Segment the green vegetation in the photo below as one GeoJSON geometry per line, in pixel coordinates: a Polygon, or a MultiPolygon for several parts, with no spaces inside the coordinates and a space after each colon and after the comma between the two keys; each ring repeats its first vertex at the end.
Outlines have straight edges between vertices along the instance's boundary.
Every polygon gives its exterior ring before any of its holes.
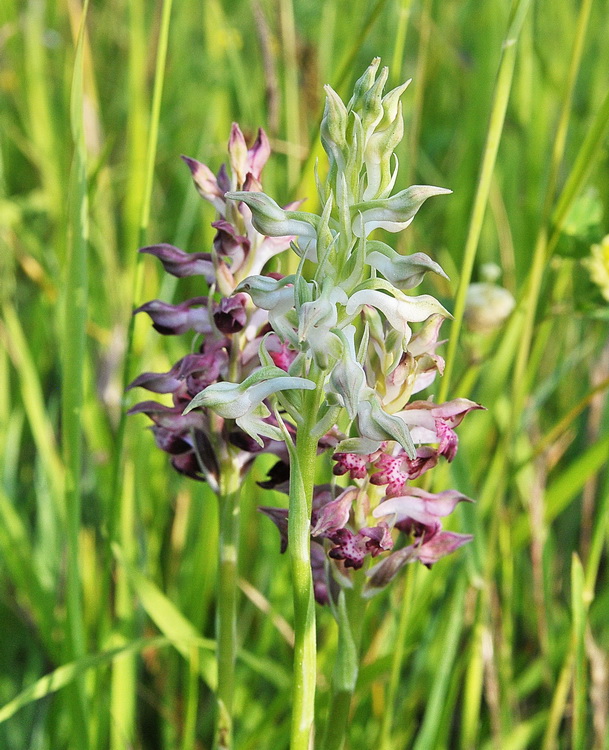
{"type": "MultiPolygon", "coordinates": [[[[171,279],[137,247],[166,241],[190,251],[210,250],[214,209],[199,199],[180,153],[217,168],[224,158],[231,121],[238,121],[250,142],[261,125],[269,135],[274,152],[264,172],[264,190],[282,203],[308,196],[304,209],[317,212],[313,165],[322,152],[318,132],[327,82],[344,97],[374,56],[390,66],[392,87],[411,76],[414,81],[403,97],[406,135],[397,151],[401,167],[396,190],[417,182],[448,187],[454,195],[425,205],[405,233],[383,238],[403,251],[423,251],[439,262],[451,278],[427,277],[421,290],[439,298],[456,317],[444,326],[446,374],[432,389],[438,400],[465,396],[487,406],[463,423],[458,458],[435,469],[433,490],[455,487],[478,502],[459,506],[451,520],[453,530],[476,535],[473,543],[427,569],[414,566],[369,603],[362,627],[363,660],[349,724],[348,748],[392,750],[603,749],[609,746],[609,583],[607,568],[609,501],[609,307],[582,261],[609,231],[609,47],[606,43],[607,3],[589,0],[446,0],[326,0],[109,1],[84,7],[78,0],[4,0],[0,9],[0,747],[10,750],[187,750],[211,747],[214,715],[218,507],[210,488],[173,473],[141,416],[123,416],[138,397],[123,389],[141,371],[165,372],[191,347],[190,337],[159,337],[132,309],[153,298],[176,302],[202,293],[199,278],[171,279]],[[497,264],[517,304],[509,319],[493,330],[477,331],[466,309],[466,289],[488,263],[497,264]]],[[[280,554],[276,529],[255,507],[286,504],[286,497],[257,487],[273,460],[261,456],[242,491],[238,647],[234,701],[236,750],[280,750],[288,745],[293,631],[289,558],[280,554]]],[[[318,610],[318,739],[323,736],[338,634],[328,608],[318,610]]]]}

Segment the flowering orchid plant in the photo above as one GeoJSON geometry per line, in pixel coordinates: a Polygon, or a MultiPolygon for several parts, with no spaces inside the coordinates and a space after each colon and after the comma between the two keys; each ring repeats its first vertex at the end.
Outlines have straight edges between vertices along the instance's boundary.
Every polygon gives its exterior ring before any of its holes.
{"type": "Polygon", "coordinates": [[[239,492],[242,478],[260,452],[271,452],[287,462],[287,455],[282,433],[265,418],[270,414],[263,401],[288,382],[293,389],[310,387],[309,380],[289,378],[276,365],[261,368],[257,353],[263,340],[270,357],[282,365],[286,349],[278,337],[270,332],[268,312],[254,304],[250,296],[235,289],[251,274],[259,274],[269,259],[288,248],[292,237],[276,238],[262,234],[253,226],[248,205],[225,199],[228,191],[261,191],[261,172],[271,152],[263,129],[249,150],[239,126],[233,124],[228,147],[230,169],[222,166],[217,175],[199,161],[184,157],[200,195],[215,206],[220,217],[212,224],[216,231],[211,253],[187,253],[167,243],[143,248],[140,252],[158,257],[166,271],[176,277],[203,276],[210,293],[173,305],[155,299],[139,307],[134,313],[147,313],[159,333],[172,336],[192,331],[198,339],[196,350],[182,358],[166,373],[145,372],[133,381],[129,388],[141,387],[158,394],[171,394],[172,406],[146,400],[132,407],[130,414],[145,413],[153,422],[152,430],[158,447],[170,455],[173,468],[194,480],[205,480],[219,497],[220,517],[217,646],[218,677],[217,696],[218,704],[215,745],[220,750],[232,747],[232,711],[236,641],[237,581],[237,556],[239,533],[239,492]],[[213,399],[216,411],[206,409],[204,390],[212,385],[220,394],[213,399]],[[198,408],[190,412],[195,396],[198,408]]]}
{"type": "Polygon", "coordinates": [[[173,395],[172,407],[147,401],[132,408],[151,417],[157,445],[171,455],[174,468],[190,477],[207,480],[221,498],[218,675],[230,673],[230,685],[219,685],[218,747],[230,747],[234,639],[226,633],[234,629],[236,558],[239,478],[261,451],[273,452],[279,458],[263,485],[289,493],[289,508],[260,508],[279,527],[282,551],[289,550],[292,561],[295,633],[291,750],[308,750],[314,717],[315,665],[315,602],[330,605],[339,624],[339,654],[333,689],[332,725],[322,746],[339,748],[345,731],[350,696],[355,686],[362,603],[391,581],[403,565],[417,560],[429,567],[470,540],[471,536],[442,529],[442,522],[466,496],[452,489],[434,493],[412,483],[442,460],[453,461],[458,444],[455,428],[479,404],[460,398],[440,405],[431,400],[410,401],[443,373],[444,361],[437,351],[440,327],[449,314],[434,296],[410,294],[428,272],[445,276],[441,267],[423,252],[402,256],[386,243],[369,237],[376,228],[395,233],[407,228],[427,198],[451,192],[443,188],[416,185],[392,194],[399,170],[394,152],[403,135],[401,97],[409,82],[384,94],[388,72],[376,58],[358,81],[347,105],[329,86],[320,136],[330,164],[324,182],[316,175],[321,213],[303,212],[297,203],[282,208],[261,189],[260,174],[270,150],[262,129],[250,150],[236,124],[229,143],[230,173],[223,167],[216,177],[204,164],[185,158],[199,193],[216,207],[220,217],[213,225],[217,231],[212,253],[186,253],[168,244],[144,248],[177,277],[202,275],[210,286],[209,294],[174,306],[155,300],[135,310],[149,314],[157,331],[170,335],[192,330],[202,338],[199,350],[183,358],[167,373],[144,373],[130,385],[173,395]],[[349,485],[315,484],[317,455],[331,449],[336,477],[349,476],[349,485]],[[268,259],[290,247],[299,259],[297,271],[287,276],[263,272],[268,259]],[[221,602],[231,602],[223,623],[221,602]]]}
{"type": "MultiPolygon", "coordinates": [[[[315,636],[313,598],[332,606],[344,634],[353,629],[347,599],[367,597],[388,583],[403,565],[416,559],[429,566],[469,541],[471,536],[442,530],[441,520],[467,497],[453,490],[433,493],[409,484],[444,458],[452,462],[458,448],[455,429],[469,411],[482,407],[463,398],[439,405],[430,400],[410,402],[410,397],[428,387],[445,364],[436,351],[440,326],[449,313],[433,296],[408,294],[428,272],[445,275],[440,266],[423,252],[404,256],[370,234],[379,227],[393,234],[407,228],[427,198],[451,192],[443,188],[416,185],[392,194],[398,172],[395,149],[404,134],[400,99],[408,83],[383,94],[389,71],[376,58],[358,81],[347,106],[329,86],[320,133],[330,164],[325,182],[316,177],[322,212],[316,214],[278,205],[271,197],[253,187],[225,192],[222,200],[235,202],[246,224],[264,236],[288,243],[300,260],[296,273],[283,277],[252,273],[235,285],[236,295],[247,295],[256,308],[266,311],[270,328],[259,342],[260,369],[243,381],[211,383],[190,400],[185,415],[201,407],[237,424],[254,442],[285,440],[289,465],[289,509],[263,509],[282,531],[282,548],[291,550],[293,572],[296,634],[292,735],[292,749],[308,747],[313,717],[315,636]],[[346,488],[315,487],[315,461],[321,441],[329,444],[337,437],[334,474],[349,476],[353,483],[346,488]],[[407,536],[407,544],[396,549],[396,532],[407,536]],[[386,554],[383,559],[370,568],[367,560],[386,554]]],[[[336,696],[353,689],[358,665],[351,663],[338,670],[343,680],[334,686],[336,696]]]]}

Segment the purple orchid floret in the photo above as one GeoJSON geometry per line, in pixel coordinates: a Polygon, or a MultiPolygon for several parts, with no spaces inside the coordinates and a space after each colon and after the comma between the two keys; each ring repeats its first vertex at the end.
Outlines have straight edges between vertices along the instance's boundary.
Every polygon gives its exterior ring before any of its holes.
{"type": "Polygon", "coordinates": [[[233,334],[242,330],[247,322],[247,316],[246,304],[248,300],[246,294],[239,293],[229,297],[223,298],[213,313],[214,322],[216,327],[221,333],[228,334],[233,334]]]}
{"type": "MultiPolygon", "coordinates": [[[[189,157],[183,157],[199,193],[217,209],[218,216],[212,225],[216,230],[212,252],[187,252],[166,243],[141,248],[141,252],[156,257],[167,272],[178,278],[200,276],[210,288],[209,296],[199,296],[175,305],[154,299],[133,311],[149,315],[156,330],[166,336],[193,332],[203,336],[199,351],[183,357],[166,373],[145,372],[135,379],[128,388],[141,387],[156,393],[172,395],[172,407],[148,401],[132,407],[130,414],[144,413],[151,419],[157,445],[170,455],[175,470],[194,478],[212,481],[217,477],[218,452],[225,453],[231,445],[231,454],[244,473],[259,452],[272,452],[279,458],[279,465],[288,459],[284,443],[274,437],[279,430],[275,418],[252,415],[254,422],[271,435],[255,438],[242,429],[243,424],[250,429],[247,419],[240,425],[233,420],[212,415],[205,406],[183,415],[183,411],[192,408],[192,400],[206,389],[224,384],[229,378],[229,361],[243,381],[260,367],[258,353],[263,337],[270,332],[268,311],[255,306],[250,297],[235,288],[249,275],[260,274],[269,259],[289,246],[292,237],[267,237],[254,229],[250,208],[242,202],[226,200],[225,194],[232,190],[260,192],[262,170],[270,155],[269,141],[263,130],[259,130],[255,141],[249,149],[239,126],[233,123],[228,146],[229,170],[223,164],[215,175],[207,165],[189,157]]],[[[296,355],[273,335],[266,342],[270,357],[287,372],[296,355]]],[[[270,482],[279,482],[277,469],[270,482]]],[[[261,403],[257,412],[269,411],[261,403]]],[[[288,432],[294,428],[286,421],[288,432]]]]}
{"type": "Polygon", "coordinates": [[[218,256],[228,263],[233,274],[240,269],[250,250],[251,244],[247,237],[238,233],[238,231],[231,223],[224,219],[221,219],[212,223],[212,225],[217,231],[213,241],[214,249],[218,256]]]}
{"type": "Polygon", "coordinates": [[[450,554],[473,540],[473,536],[446,531],[441,531],[428,538],[423,538],[391,554],[366,572],[368,581],[365,594],[368,598],[389,584],[404,565],[411,562],[418,561],[429,568],[442,558],[450,554]]]}
{"type": "Polygon", "coordinates": [[[333,533],[342,528],[347,524],[349,519],[353,502],[357,494],[358,489],[354,487],[348,487],[336,498],[325,503],[318,511],[314,510],[312,516],[312,524],[311,535],[314,537],[326,537],[331,538],[333,533]]]}
{"type": "Polygon", "coordinates": [[[375,558],[382,553],[392,549],[394,543],[389,528],[384,522],[374,527],[364,527],[355,533],[345,527],[337,530],[329,537],[335,546],[330,549],[328,554],[333,560],[342,560],[345,568],[360,569],[363,565],[367,555],[375,558]]]}
{"type": "Polygon", "coordinates": [[[452,553],[464,545],[473,540],[473,535],[465,534],[460,534],[448,531],[441,531],[414,549],[415,554],[415,558],[427,567],[430,567],[444,557],[452,553]]]}
{"type": "Polygon", "coordinates": [[[237,179],[238,184],[243,185],[249,173],[257,180],[260,180],[261,173],[271,153],[269,141],[263,129],[259,128],[256,140],[252,147],[248,149],[242,132],[236,122],[232,124],[228,148],[232,170],[237,179]]]}
{"type": "Polygon", "coordinates": [[[438,461],[439,451],[428,447],[419,447],[416,451],[416,457],[412,460],[402,449],[392,456],[382,452],[371,466],[377,471],[370,476],[370,482],[374,485],[380,486],[387,485],[386,494],[390,497],[399,495],[407,482],[417,478],[436,465],[438,461]]]}
{"type": "Polygon", "coordinates": [[[351,479],[362,479],[366,477],[368,473],[368,465],[370,461],[369,456],[351,453],[339,453],[334,454],[332,458],[336,462],[333,468],[333,474],[337,476],[342,476],[348,473],[351,479]]]}
{"type": "Polygon", "coordinates": [[[146,303],[135,310],[134,314],[144,312],[150,316],[155,330],[164,335],[179,335],[188,331],[192,331],[208,335],[213,330],[209,317],[207,297],[197,297],[176,305],[173,305],[157,300],[146,303]]]}
{"type": "Polygon", "coordinates": [[[195,185],[200,195],[206,200],[212,203],[218,212],[222,213],[225,206],[224,195],[230,188],[230,182],[226,185],[221,185],[220,174],[217,179],[212,171],[204,164],[196,160],[186,156],[181,157],[190,170],[195,185]]]}
{"type": "Polygon", "coordinates": [[[397,414],[409,427],[412,438],[415,443],[424,444],[435,443],[439,444],[438,452],[450,461],[454,460],[458,445],[458,438],[454,430],[462,421],[467,414],[473,410],[484,409],[481,405],[464,398],[460,398],[438,405],[431,401],[416,401],[407,405],[404,410],[397,414]]]}
{"type": "MultiPolygon", "coordinates": [[[[457,446],[455,429],[469,412],[483,407],[466,399],[456,399],[441,405],[428,401],[413,402],[397,415],[408,425],[417,449],[413,458],[394,441],[385,441],[372,453],[335,452],[333,456],[335,476],[349,475],[356,485],[340,490],[324,484],[315,489],[311,521],[311,539],[318,542],[318,554],[324,539],[328,559],[339,566],[336,575],[344,581],[349,571],[363,568],[367,560],[391,552],[382,562],[372,568],[366,596],[387,584],[405,563],[417,561],[429,567],[471,540],[471,536],[443,530],[442,519],[451,514],[460,502],[472,502],[469,498],[455,490],[432,493],[411,485],[412,481],[436,465],[442,455],[450,462],[454,459],[457,446]],[[368,480],[371,486],[384,487],[384,496],[370,514],[368,498],[361,480],[368,480]],[[410,543],[393,553],[396,534],[408,537],[410,543]],[[354,520],[364,517],[377,522],[366,526],[354,520]]],[[[288,492],[289,468],[286,461],[277,472],[276,477],[262,486],[288,492]]],[[[287,529],[287,511],[281,510],[281,522],[287,529]]]]}
{"type": "Polygon", "coordinates": [[[136,378],[127,388],[128,390],[137,387],[142,387],[150,391],[162,394],[171,393],[175,396],[184,392],[185,397],[193,396],[208,385],[218,380],[222,369],[227,365],[227,354],[225,349],[220,349],[215,352],[193,354],[187,355],[181,359],[166,373],[146,372],[136,378]]]}
{"type": "Polygon", "coordinates": [[[158,245],[149,246],[139,249],[140,253],[152,255],[160,260],[166,272],[176,277],[180,278],[199,275],[204,277],[208,283],[213,283],[215,276],[211,253],[188,253],[172,245],[163,243],[158,245]]]}
{"type": "Polygon", "coordinates": [[[411,486],[403,489],[403,495],[387,498],[381,502],[373,512],[375,518],[392,517],[394,525],[407,521],[413,522],[424,525],[434,525],[437,518],[447,516],[452,513],[459,502],[473,502],[471,499],[455,490],[448,490],[435,494],[416,487],[411,486]]]}

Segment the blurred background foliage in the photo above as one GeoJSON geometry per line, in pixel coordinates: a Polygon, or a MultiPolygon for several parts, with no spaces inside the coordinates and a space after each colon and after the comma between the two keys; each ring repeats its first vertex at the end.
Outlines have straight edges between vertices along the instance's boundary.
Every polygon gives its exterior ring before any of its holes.
{"type": "MultiPolygon", "coordinates": [[[[425,283],[452,311],[455,296],[486,262],[502,268],[500,281],[518,300],[514,314],[490,333],[461,328],[446,395],[474,398],[488,408],[462,425],[459,457],[435,479],[437,486],[456,486],[478,502],[455,513],[457,530],[476,533],[475,544],[427,570],[414,568],[368,608],[363,663],[351,725],[350,749],[608,748],[609,660],[607,549],[609,422],[605,400],[609,376],[608,305],[582,261],[609,230],[607,0],[485,0],[271,0],[91,1],[78,48],[83,9],[78,0],[4,0],[0,8],[0,555],[0,746],[9,749],[118,748],[209,748],[214,618],[216,500],[207,488],[173,474],[141,417],[123,418],[136,397],[123,388],[141,370],[165,371],[191,347],[189,338],[164,340],[139,318],[130,333],[131,309],[154,297],[173,302],[201,293],[197,279],[169,280],[154,261],[136,254],[141,245],[168,241],[192,252],[209,250],[214,211],[197,196],[180,153],[218,168],[223,161],[232,120],[251,138],[264,126],[275,152],[263,175],[265,189],[281,203],[306,196],[306,210],[315,210],[314,160],[323,155],[317,139],[326,82],[347,99],[353,83],[375,55],[390,67],[390,84],[414,78],[403,99],[406,128],[397,187],[426,182],[453,189],[450,199],[429,203],[397,243],[402,252],[424,251],[441,263],[452,279],[425,283]],[[480,170],[494,140],[500,144],[485,196],[480,170]],[[507,34],[513,11],[526,13],[519,34],[507,34]],[[505,121],[490,120],[502,95],[508,97],[505,121]]],[[[291,600],[288,561],[280,556],[276,532],[255,506],[286,501],[256,487],[269,465],[260,459],[244,490],[236,745],[240,748],[285,748],[289,710],[291,600]]],[[[337,634],[329,612],[319,612],[319,707],[323,718],[337,634]]]]}

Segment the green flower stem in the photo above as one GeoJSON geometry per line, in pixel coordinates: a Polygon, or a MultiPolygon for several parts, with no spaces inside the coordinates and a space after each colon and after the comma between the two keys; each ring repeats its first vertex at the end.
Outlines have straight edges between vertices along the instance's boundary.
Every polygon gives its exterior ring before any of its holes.
{"type": "Polygon", "coordinates": [[[318,387],[303,394],[303,422],[298,426],[295,449],[291,449],[291,472],[289,506],[288,536],[292,567],[294,606],[294,629],[295,635],[291,733],[290,750],[308,750],[314,717],[314,706],[316,675],[316,650],[315,607],[310,559],[310,522],[317,450],[317,436],[311,433],[316,422],[320,400],[323,395],[322,378],[317,377],[318,387]]]}
{"type": "Polygon", "coordinates": [[[233,730],[232,721],[236,650],[236,626],[238,587],[238,563],[240,496],[241,477],[238,464],[232,457],[228,456],[221,462],[219,482],[220,487],[219,502],[219,573],[216,628],[218,684],[217,689],[217,711],[214,747],[218,750],[230,750],[233,745],[233,730]]]}
{"type": "Polygon", "coordinates": [[[359,671],[359,656],[365,610],[368,601],[362,598],[362,590],[364,582],[364,574],[361,570],[354,578],[354,585],[352,589],[342,589],[339,596],[338,611],[339,634],[336,660],[332,680],[332,693],[324,735],[321,750],[342,750],[345,741],[352,699],[359,671]]]}

